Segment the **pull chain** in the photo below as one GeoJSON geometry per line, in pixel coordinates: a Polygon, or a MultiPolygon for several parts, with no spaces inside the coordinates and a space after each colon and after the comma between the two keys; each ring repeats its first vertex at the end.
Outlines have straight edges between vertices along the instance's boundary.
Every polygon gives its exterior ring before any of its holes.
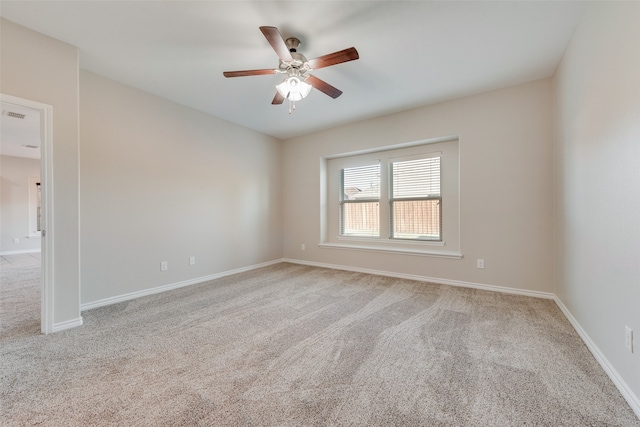
{"type": "Polygon", "coordinates": [[[292,114],[293,110],[294,112],[296,108],[295,102],[289,100],[289,108],[288,113],[291,114],[292,114]]]}

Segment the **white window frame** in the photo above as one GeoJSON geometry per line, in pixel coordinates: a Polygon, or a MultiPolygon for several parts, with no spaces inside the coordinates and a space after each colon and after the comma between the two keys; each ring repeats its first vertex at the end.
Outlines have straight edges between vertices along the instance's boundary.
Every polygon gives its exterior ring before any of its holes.
{"type": "Polygon", "coordinates": [[[460,246],[459,155],[459,145],[457,136],[427,141],[423,141],[349,153],[339,154],[321,159],[321,232],[320,247],[397,253],[454,258],[462,258],[460,246]],[[442,216],[441,241],[414,239],[398,239],[390,238],[390,218],[389,163],[393,161],[438,155],[441,159],[441,182],[442,216]],[[341,169],[371,164],[381,162],[380,199],[380,237],[357,237],[340,235],[340,200],[339,195],[342,190],[340,179],[341,169]]]}
{"type": "Polygon", "coordinates": [[[346,167],[340,169],[339,202],[340,207],[339,214],[339,235],[345,237],[354,237],[367,238],[371,237],[375,238],[379,238],[382,232],[380,228],[380,224],[378,221],[378,226],[377,235],[369,234],[345,233],[345,209],[347,205],[353,205],[374,203],[378,205],[378,210],[380,210],[380,192],[382,189],[380,181],[381,180],[382,166],[378,160],[364,165],[346,167]],[[347,169],[353,169],[372,166],[377,167],[378,169],[378,179],[377,186],[378,198],[368,197],[358,199],[346,199],[346,189],[344,186],[344,171],[347,169]]]}
{"type": "MultiPolygon", "coordinates": [[[[443,238],[442,221],[442,193],[440,190],[437,196],[430,195],[424,196],[416,196],[411,198],[401,197],[395,197],[393,189],[394,188],[393,173],[393,164],[416,160],[420,160],[437,158],[441,160],[442,152],[433,152],[406,157],[388,159],[388,167],[389,195],[389,205],[387,214],[389,217],[389,239],[413,241],[434,242],[442,242],[443,238]],[[438,230],[439,234],[437,239],[415,238],[396,236],[393,223],[394,215],[394,208],[393,206],[395,202],[410,201],[424,201],[426,200],[437,200],[439,211],[439,223],[438,230]]],[[[439,160],[439,175],[438,179],[440,182],[441,176],[441,163],[439,160]]]]}

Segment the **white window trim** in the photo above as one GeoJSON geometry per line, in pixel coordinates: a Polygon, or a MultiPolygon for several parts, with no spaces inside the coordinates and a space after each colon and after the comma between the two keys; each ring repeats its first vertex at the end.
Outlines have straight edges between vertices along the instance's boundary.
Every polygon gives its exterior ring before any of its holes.
{"type": "Polygon", "coordinates": [[[460,222],[460,156],[459,137],[454,135],[445,137],[417,141],[326,156],[320,159],[320,183],[321,197],[320,204],[322,208],[320,214],[320,238],[319,247],[329,249],[353,250],[459,259],[463,257],[461,249],[460,222]],[[424,153],[391,155],[383,161],[387,164],[391,159],[408,158],[415,156],[423,157],[431,155],[447,155],[444,151],[433,144],[455,142],[456,155],[455,162],[455,189],[456,195],[447,199],[453,202],[455,222],[448,225],[453,231],[453,240],[443,232],[443,241],[433,241],[371,237],[340,236],[338,228],[334,229],[335,213],[331,209],[332,203],[337,203],[331,198],[335,195],[331,184],[332,174],[336,168],[354,167],[380,158],[378,153],[383,152],[408,148],[420,147],[425,149],[424,153]],[[362,156],[362,159],[355,158],[347,159],[353,156],[362,156]],[[334,164],[330,165],[333,160],[334,164]]]}
{"type": "MultiPolygon", "coordinates": [[[[440,251],[423,249],[401,248],[395,248],[387,246],[378,245],[362,245],[352,244],[330,243],[321,243],[317,246],[321,248],[340,249],[366,251],[378,252],[396,254],[400,254],[437,257],[445,258],[462,259],[464,255],[460,252],[454,251],[440,251]]],[[[386,245],[389,242],[385,242],[386,245]]]]}
{"type": "Polygon", "coordinates": [[[445,242],[443,241],[426,240],[414,239],[387,238],[367,237],[359,237],[339,235],[335,237],[339,241],[351,242],[367,244],[370,243],[382,243],[392,245],[412,245],[421,247],[428,246],[440,247],[445,246],[445,242]]]}

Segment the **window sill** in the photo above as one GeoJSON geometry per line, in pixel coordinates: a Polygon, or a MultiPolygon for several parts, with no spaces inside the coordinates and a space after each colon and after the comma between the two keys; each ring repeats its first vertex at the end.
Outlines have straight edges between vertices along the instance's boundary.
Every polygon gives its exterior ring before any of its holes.
{"type": "Polygon", "coordinates": [[[411,246],[419,247],[423,248],[427,246],[436,247],[441,247],[445,246],[445,241],[422,240],[414,239],[403,239],[399,238],[393,239],[385,239],[374,237],[348,236],[340,236],[340,235],[335,238],[339,241],[344,241],[346,245],[358,245],[358,242],[362,242],[364,246],[372,245],[378,247],[388,247],[392,248],[395,246],[399,247],[402,246],[408,247],[409,250],[413,250],[411,246]],[[384,242],[382,243],[376,243],[378,242],[384,242]]]}
{"type": "Polygon", "coordinates": [[[386,253],[400,254],[446,258],[455,259],[462,259],[463,255],[459,252],[434,250],[413,248],[402,248],[377,245],[358,245],[342,243],[321,243],[317,246],[323,248],[368,251],[386,253]]]}

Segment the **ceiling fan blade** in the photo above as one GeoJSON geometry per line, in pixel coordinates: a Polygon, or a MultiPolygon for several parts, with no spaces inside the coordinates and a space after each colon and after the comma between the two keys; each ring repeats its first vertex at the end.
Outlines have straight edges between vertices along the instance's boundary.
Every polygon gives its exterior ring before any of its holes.
{"type": "Polygon", "coordinates": [[[315,88],[329,96],[335,99],[343,93],[338,89],[318,78],[310,74],[305,81],[311,85],[315,88]]]}
{"type": "Polygon", "coordinates": [[[231,71],[222,72],[225,77],[240,77],[245,76],[264,75],[275,74],[278,72],[274,69],[260,69],[256,70],[231,71]]]}
{"type": "Polygon", "coordinates": [[[309,61],[309,64],[312,69],[318,69],[334,65],[341,63],[359,59],[359,55],[357,51],[354,47],[346,49],[336,52],[318,57],[309,61]]]}
{"type": "Polygon", "coordinates": [[[268,26],[261,26],[260,29],[280,59],[287,62],[293,61],[291,54],[277,28],[268,26]]]}
{"type": "Polygon", "coordinates": [[[272,101],[272,105],[278,105],[283,103],[285,98],[278,92],[276,92],[276,94],[273,99],[272,101]]]}

